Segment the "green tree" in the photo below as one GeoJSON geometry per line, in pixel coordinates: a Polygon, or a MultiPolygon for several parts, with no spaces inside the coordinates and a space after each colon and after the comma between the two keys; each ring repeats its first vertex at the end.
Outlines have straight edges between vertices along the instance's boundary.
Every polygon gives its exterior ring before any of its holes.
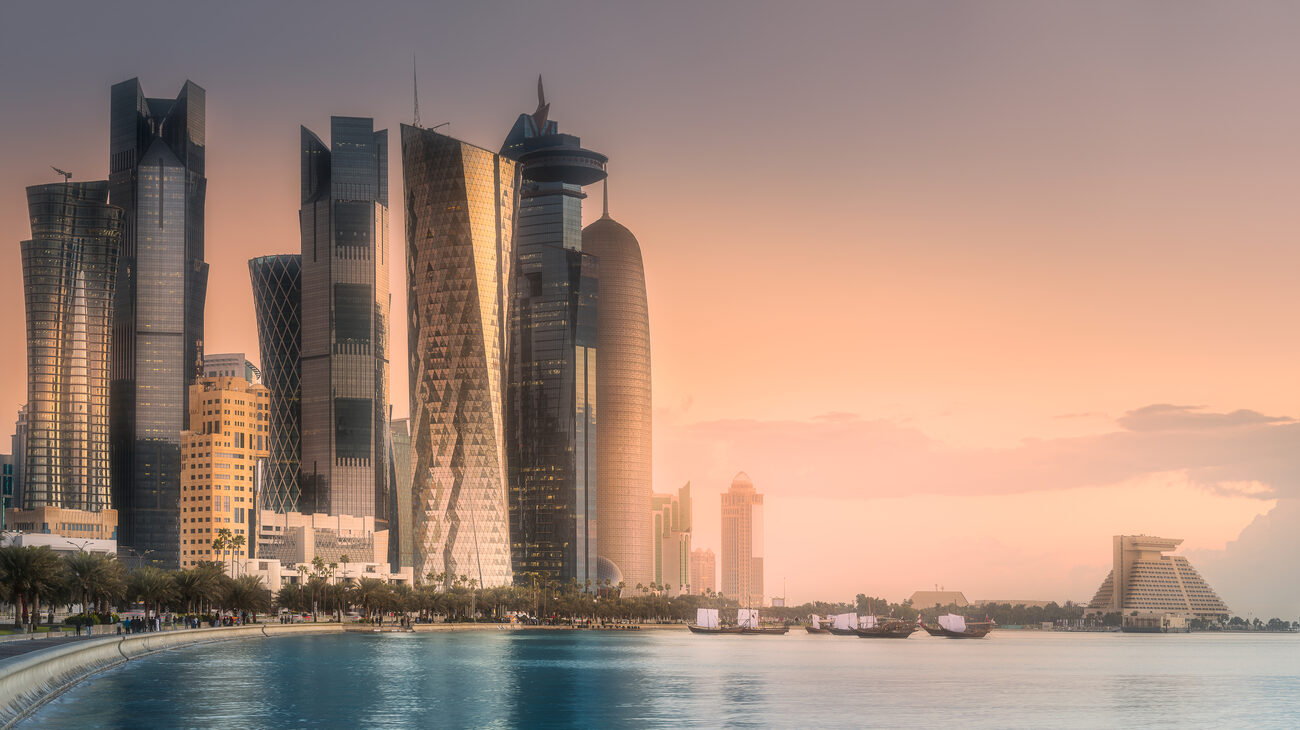
{"type": "Polygon", "coordinates": [[[169,573],[153,566],[144,566],[132,572],[127,579],[127,595],[129,599],[143,603],[145,608],[145,616],[147,620],[169,602],[176,600],[177,592],[176,585],[169,573]]]}
{"type": "Polygon", "coordinates": [[[0,549],[0,583],[5,586],[9,595],[17,600],[17,606],[15,627],[28,626],[34,628],[39,622],[40,602],[42,597],[53,598],[64,585],[63,564],[51,549],[45,546],[37,547],[9,546],[0,549]]]}

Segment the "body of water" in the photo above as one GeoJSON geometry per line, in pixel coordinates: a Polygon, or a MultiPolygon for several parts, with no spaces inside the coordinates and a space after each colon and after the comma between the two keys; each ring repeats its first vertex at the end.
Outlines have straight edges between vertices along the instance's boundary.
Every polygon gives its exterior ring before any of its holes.
{"type": "Polygon", "coordinates": [[[136,660],[92,678],[42,707],[22,728],[538,728],[752,727],[837,728],[1300,727],[1300,635],[1223,634],[1147,635],[1000,631],[983,640],[950,640],[917,635],[905,640],[869,640],[792,632],[779,637],[695,636],[684,631],[634,632],[490,631],[423,634],[354,634],[248,639],[176,649],[136,660]]]}

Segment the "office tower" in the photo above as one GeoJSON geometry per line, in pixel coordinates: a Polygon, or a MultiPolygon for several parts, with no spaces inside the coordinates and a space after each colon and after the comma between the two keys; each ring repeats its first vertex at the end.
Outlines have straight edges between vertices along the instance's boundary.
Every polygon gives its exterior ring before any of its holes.
{"type": "Polygon", "coordinates": [[[242,377],[217,376],[203,378],[190,387],[190,429],[182,433],[180,568],[190,568],[204,561],[229,561],[234,565],[254,554],[257,477],[261,462],[268,456],[269,395],[265,386],[250,383],[242,377]],[[232,537],[244,537],[241,546],[228,545],[223,551],[213,551],[213,542],[222,528],[229,529],[232,537]]]}
{"type": "Polygon", "coordinates": [[[578,137],[559,133],[538,79],[538,106],[534,114],[520,114],[505,141],[500,155],[517,161],[521,179],[515,237],[515,260],[510,313],[510,342],[506,407],[506,432],[512,560],[516,577],[586,584],[597,580],[597,361],[596,334],[597,261],[581,251],[581,201],[586,197],[581,188],[605,178],[605,156],[583,148],[578,137]]]}
{"type": "Polygon", "coordinates": [[[596,400],[601,410],[597,441],[598,522],[599,554],[617,565],[629,585],[651,581],[653,550],[649,515],[651,490],[651,370],[648,310],[644,270],[639,245],[633,233],[609,216],[607,183],[603,216],[582,231],[583,251],[598,258],[600,269],[600,293],[596,331],[600,368],[596,400]]]}
{"type": "Polygon", "coordinates": [[[19,409],[16,419],[14,432],[11,437],[11,453],[14,458],[14,478],[12,507],[21,507],[24,484],[23,473],[23,462],[26,454],[28,413],[28,406],[24,403],[19,409]]]}
{"type": "Polygon", "coordinates": [[[734,478],[729,490],[721,495],[722,544],[721,549],[721,593],[740,602],[741,606],[760,606],[764,599],[763,562],[763,495],[757,493],[748,475],[741,471],[734,478]]]}
{"type": "Polygon", "coordinates": [[[702,594],[709,592],[716,591],[716,557],[711,549],[698,548],[691,551],[689,591],[694,594],[702,594]]]}
{"type": "Polygon", "coordinates": [[[3,453],[0,457],[0,532],[6,531],[6,511],[17,506],[14,500],[15,492],[15,461],[12,455],[3,453]]]}
{"type": "Polygon", "coordinates": [[[203,354],[202,376],[206,378],[217,377],[239,377],[251,383],[256,381],[259,377],[259,372],[252,362],[247,360],[244,353],[224,353],[220,354],[203,354]]]}
{"type": "Polygon", "coordinates": [[[121,514],[120,541],[126,554],[146,555],[166,568],[178,566],[180,434],[188,425],[188,390],[201,370],[204,313],[208,268],[204,260],[205,158],[205,91],[187,80],[175,99],[146,98],[136,78],[111,87],[111,114],[109,202],[123,209],[123,238],[114,311],[111,374],[111,463],[113,503],[121,514]]]}
{"type": "Polygon", "coordinates": [[[27,189],[32,239],[20,243],[26,308],[27,374],[27,402],[22,471],[21,509],[12,510],[6,522],[12,526],[27,525],[68,536],[116,538],[117,513],[112,510],[109,461],[109,367],[113,300],[122,241],[122,210],[107,204],[108,182],[37,185],[27,189]]]}
{"type": "Polygon", "coordinates": [[[1088,614],[1122,613],[1127,627],[1131,614],[1174,614],[1189,618],[1219,620],[1229,618],[1230,610],[1184,556],[1162,554],[1176,548],[1183,540],[1144,536],[1115,535],[1113,539],[1113,567],[1088,606],[1088,614]]]}
{"type": "Polygon", "coordinates": [[[691,592],[690,584],[692,516],[692,505],[689,482],[673,494],[652,494],[652,510],[654,553],[654,582],[666,587],[667,594],[672,596],[691,592]]]}
{"type": "MultiPolygon", "coordinates": [[[[390,300],[389,293],[388,182],[387,130],[374,131],[372,118],[332,117],[329,146],[304,126],[301,130],[301,203],[300,216],[302,276],[301,428],[301,511],[373,519],[376,531],[386,532],[389,513],[388,415],[390,300]]],[[[387,534],[371,535],[376,549],[387,555],[387,534]]]]}
{"type": "Polygon", "coordinates": [[[262,365],[262,382],[269,392],[269,453],[259,508],[278,513],[302,511],[315,512],[315,504],[300,504],[301,427],[302,261],[300,254],[267,256],[251,259],[249,265],[259,341],[259,358],[262,365]]]}
{"type": "Polygon", "coordinates": [[[408,419],[390,419],[390,449],[392,469],[390,475],[393,495],[389,553],[394,566],[408,567],[413,565],[414,553],[413,526],[413,507],[411,487],[412,461],[411,438],[408,419]]]}
{"type": "Polygon", "coordinates": [[[406,215],[410,388],[412,425],[415,575],[470,576],[486,586],[507,585],[512,577],[507,508],[507,474],[503,416],[509,337],[507,322],[513,251],[514,219],[519,182],[514,161],[431,130],[401,126],[406,215]]]}

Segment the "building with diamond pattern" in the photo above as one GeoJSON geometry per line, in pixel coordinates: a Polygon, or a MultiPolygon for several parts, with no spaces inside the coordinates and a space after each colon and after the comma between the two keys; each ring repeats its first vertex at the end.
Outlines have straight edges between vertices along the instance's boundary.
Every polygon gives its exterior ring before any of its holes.
{"type": "Polygon", "coordinates": [[[507,474],[503,403],[509,350],[508,309],[513,257],[513,236],[519,181],[516,163],[493,152],[420,127],[401,125],[406,214],[411,432],[413,456],[414,563],[416,575],[468,576],[484,586],[508,585],[513,579],[507,505],[507,474]]]}
{"type": "Polygon", "coordinates": [[[258,332],[262,380],[269,392],[269,451],[259,507],[276,513],[297,512],[300,504],[301,416],[301,334],[302,286],[301,255],[260,256],[249,261],[249,266],[258,332]]]}

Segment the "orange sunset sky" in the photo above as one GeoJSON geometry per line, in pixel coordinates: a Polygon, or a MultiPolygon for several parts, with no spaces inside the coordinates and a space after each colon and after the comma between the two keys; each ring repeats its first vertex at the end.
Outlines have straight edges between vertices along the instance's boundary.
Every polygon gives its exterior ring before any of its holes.
{"type": "MultiPolygon", "coordinates": [[[[208,90],[207,351],[257,353],[247,258],[298,250],[298,124],[327,134],[329,114],[371,116],[391,134],[411,117],[411,58],[418,60],[422,122],[451,122],[450,134],[495,150],[518,113],[532,110],[540,72],[559,128],[609,156],[611,214],[638,235],[647,267],[653,342],[656,491],[693,483],[696,547],[719,548],[719,494],[742,469],[766,496],[767,590],[796,602],[871,594],[898,600],[937,583],[973,598],[1089,599],[1110,568],[1110,535],[1142,533],[1185,538],[1182,549],[1240,615],[1300,617],[1300,384],[1300,205],[1299,7],[1289,3],[898,2],[568,3],[441,9],[425,3],[280,3],[161,13],[162,3],[52,3],[6,9],[0,27],[0,304],[0,418],[8,424],[25,396],[20,241],[29,237],[23,187],[55,180],[52,163],[85,180],[107,177],[109,85],[138,75],[148,96],[173,97],[186,77],[208,90]]],[[[406,336],[393,337],[392,399],[398,416],[407,412],[406,336]]],[[[390,150],[393,249],[404,248],[399,150],[390,150]]],[[[392,267],[394,331],[405,332],[404,260],[392,267]]],[[[600,190],[592,187],[585,217],[599,216],[600,190]]]]}

